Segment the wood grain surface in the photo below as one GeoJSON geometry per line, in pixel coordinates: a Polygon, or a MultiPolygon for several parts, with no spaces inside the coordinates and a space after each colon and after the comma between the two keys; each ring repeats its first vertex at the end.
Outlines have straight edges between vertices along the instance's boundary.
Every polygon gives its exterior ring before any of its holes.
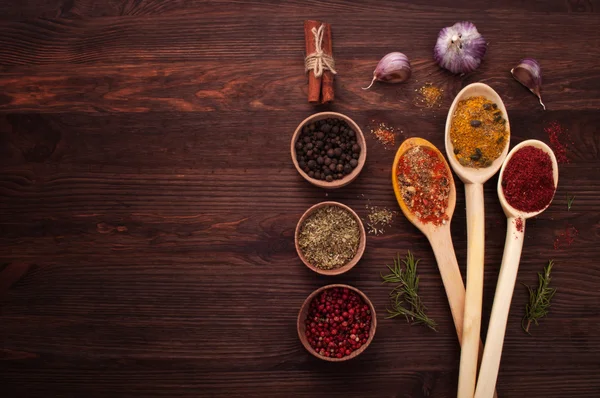
{"type": "MultiPolygon", "coordinates": [[[[389,177],[395,150],[382,147],[367,131],[373,120],[397,127],[397,145],[406,137],[420,136],[442,148],[446,113],[456,93],[467,84],[479,80],[492,86],[505,100],[512,128],[512,145],[530,137],[549,142],[543,127],[556,120],[569,130],[568,164],[561,164],[559,188],[552,206],[535,220],[528,221],[524,251],[510,314],[498,384],[499,397],[592,397],[600,395],[600,246],[600,132],[600,20],[597,1],[394,1],[360,2],[338,1],[46,0],[0,1],[0,397],[278,396],[455,397],[460,350],[443,288],[428,242],[400,213],[382,236],[369,236],[363,260],[349,273],[338,277],[320,277],[303,266],[294,249],[293,235],[297,220],[308,207],[322,200],[340,200],[365,217],[367,204],[397,209],[389,177]],[[378,331],[373,343],[358,359],[344,363],[323,363],[305,352],[296,335],[296,314],[307,295],[326,283],[348,283],[364,291],[378,308],[378,331]],[[332,193],[313,187],[298,175],[288,154],[291,135],[300,121],[318,110],[340,111],[352,117],[367,133],[368,157],[365,169],[353,184],[332,193]],[[378,276],[397,253],[409,249],[420,259],[421,295],[440,332],[385,318],[388,290],[378,276]],[[335,104],[314,108],[306,102],[306,77],[303,72],[303,19],[331,22],[337,70],[335,104]],[[438,69],[431,57],[438,30],[460,20],[472,20],[490,44],[481,68],[466,76],[455,76],[438,69]],[[555,259],[553,285],[558,289],[549,316],[527,336],[520,327],[528,292],[520,283],[537,284],[537,274],[549,259],[555,259]],[[413,64],[413,76],[406,84],[366,86],[379,59],[390,50],[406,52],[413,64]],[[547,111],[508,72],[523,56],[540,60],[544,75],[543,96],[547,111]],[[415,91],[428,81],[445,89],[440,107],[424,108],[415,91]],[[572,245],[554,249],[555,240],[570,224],[580,231],[572,245]],[[576,198],[567,212],[567,194],[576,198]]],[[[486,331],[504,243],[505,219],[496,196],[496,177],[485,186],[486,234],[483,337],[486,331]]],[[[457,182],[458,201],[451,229],[464,276],[466,237],[463,185],[457,182]]]]}

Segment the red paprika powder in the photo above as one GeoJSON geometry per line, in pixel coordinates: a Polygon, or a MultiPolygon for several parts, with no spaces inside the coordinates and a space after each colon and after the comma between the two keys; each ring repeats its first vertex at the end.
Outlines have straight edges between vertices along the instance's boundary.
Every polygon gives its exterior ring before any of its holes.
{"type": "Polygon", "coordinates": [[[501,183],[504,195],[508,203],[515,209],[526,212],[536,212],[541,210],[548,206],[552,200],[556,189],[553,177],[553,168],[552,161],[549,155],[541,149],[531,146],[526,146],[515,152],[504,169],[501,183]]]}
{"type": "Polygon", "coordinates": [[[404,202],[410,211],[423,223],[432,223],[437,226],[445,224],[449,218],[446,212],[449,202],[449,197],[451,190],[451,176],[447,164],[440,157],[436,151],[425,146],[417,146],[408,150],[403,154],[398,163],[397,176],[401,195],[404,202]]]}

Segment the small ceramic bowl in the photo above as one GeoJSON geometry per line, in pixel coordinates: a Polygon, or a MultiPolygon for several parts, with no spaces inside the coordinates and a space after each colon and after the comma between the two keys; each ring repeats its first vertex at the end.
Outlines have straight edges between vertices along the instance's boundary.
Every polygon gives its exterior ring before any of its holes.
{"type": "Polygon", "coordinates": [[[371,343],[376,332],[377,322],[375,309],[372,303],[366,295],[358,289],[348,285],[340,284],[332,284],[321,287],[310,294],[304,302],[300,310],[297,321],[297,330],[299,338],[304,347],[314,356],[320,359],[331,362],[343,362],[354,358],[364,352],[371,343]],[[342,358],[338,358],[326,357],[316,352],[310,345],[306,336],[306,327],[305,322],[311,302],[316,297],[323,291],[334,287],[346,288],[355,292],[360,295],[364,303],[368,305],[371,313],[371,326],[368,339],[360,348],[349,355],[342,358]]]}
{"type": "Polygon", "coordinates": [[[297,224],[295,232],[295,245],[298,255],[303,263],[310,269],[317,273],[324,275],[337,275],[345,273],[356,265],[363,255],[366,245],[366,234],[363,223],[358,215],[349,207],[341,203],[332,201],[324,201],[326,202],[321,202],[309,208],[301,217],[297,224]],[[301,228],[306,218],[316,210],[326,206],[338,206],[350,212],[357,222],[359,227],[360,240],[356,254],[348,263],[338,268],[332,269],[322,269],[315,266],[308,261],[304,256],[299,246],[299,237],[301,228]]]}
{"type": "Polygon", "coordinates": [[[342,114],[334,112],[323,112],[312,115],[301,122],[296,129],[292,137],[291,144],[291,155],[294,165],[301,176],[314,185],[322,188],[333,189],[342,187],[353,181],[360,173],[365,163],[367,151],[365,138],[361,129],[352,119],[342,114]],[[300,168],[296,154],[295,144],[304,126],[313,122],[329,118],[340,119],[346,122],[356,133],[356,143],[360,146],[361,150],[358,161],[358,165],[353,169],[351,173],[346,175],[341,179],[329,182],[309,177],[307,173],[300,168]]]}

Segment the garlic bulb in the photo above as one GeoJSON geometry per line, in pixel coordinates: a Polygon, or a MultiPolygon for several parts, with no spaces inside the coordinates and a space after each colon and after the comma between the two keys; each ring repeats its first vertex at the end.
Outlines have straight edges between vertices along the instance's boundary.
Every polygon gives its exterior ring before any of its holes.
{"type": "Polygon", "coordinates": [[[542,83],[541,72],[541,68],[539,64],[535,59],[530,58],[526,58],[521,60],[519,64],[515,68],[511,69],[511,73],[516,80],[526,87],[537,96],[544,110],[546,109],[542,101],[540,92],[542,83]]]}
{"type": "Polygon", "coordinates": [[[455,74],[462,74],[470,72],[478,68],[486,52],[487,44],[472,22],[458,22],[450,27],[443,28],[439,33],[437,42],[434,48],[434,59],[441,67],[446,69],[455,74]]]}
{"type": "Polygon", "coordinates": [[[369,86],[362,89],[366,90],[370,88],[375,81],[379,81],[391,83],[399,83],[408,79],[411,74],[411,67],[408,58],[402,52],[393,52],[384,56],[379,62],[373,73],[373,78],[369,86]]]}

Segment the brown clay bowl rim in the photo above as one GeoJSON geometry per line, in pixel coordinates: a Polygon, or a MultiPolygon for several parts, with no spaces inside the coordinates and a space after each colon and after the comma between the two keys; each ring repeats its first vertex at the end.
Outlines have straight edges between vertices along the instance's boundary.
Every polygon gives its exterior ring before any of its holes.
{"type": "Polygon", "coordinates": [[[366,232],[362,221],[356,212],[348,206],[338,202],[332,201],[325,201],[316,204],[307,209],[298,221],[295,231],[295,247],[299,257],[304,264],[310,269],[315,272],[324,275],[340,275],[352,269],[359,261],[364,253],[366,246],[366,232]],[[360,242],[355,256],[346,264],[338,268],[327,270],[318,268],[311,264],[304,256],[299,246],[299,237],[301,226],[309,215],[316,210],[326,206],[337,206],[349,211],[356,220],[359,226],[360,242]]]}
{"type": "Polygon", "coordinates": [[[353,181],[360,173],[366,161],[367,149],[365,138],[361,128],[349,117],[343,114],[335,112],[321,112],[308,117],[301,122],[296,129],[292,137],[290,150],[293,163],[295,167],[302,177],[314,185],[322,188],[331,189],[339,188],[347,185],[353,181]],[[353,128],[357,135],[357,142],[361,149],[357,166],[352,172],[341,179],[328,182],[309,177],[299,166],[296,154],[295,145],[297,139],[301,131],[303,126],[309,123],[328,118],[334,118],[341,119],[346,122],[349,126],[353,128]]]}
{"type": "Polygon", "coordinates": [[[360,290],[352,286],[344,284],[330,284],[317,289],[308,296],[304,302],[299,312],[297,322],[297,331],[301,342],[307,351],[308,351],[314,356],[320,359],[331,362],[343,362],[354,358],[362,353],[371,343],[375,335],[377,324],[377,319],[374,306],[368,297],[360,290]],[[371,312],[371,326],[368,339],[366,343],[362,345],[359,349],[353,352],[349,355],[342,358],[336,358],[326,357],[319,354],[311,347],[305,335],[306,327],[304,322],[306,318],[311,301],[320,293],[325,290],[336,287],[343,288],[347,288],[357,293],[369,307],[371,312]]]}

